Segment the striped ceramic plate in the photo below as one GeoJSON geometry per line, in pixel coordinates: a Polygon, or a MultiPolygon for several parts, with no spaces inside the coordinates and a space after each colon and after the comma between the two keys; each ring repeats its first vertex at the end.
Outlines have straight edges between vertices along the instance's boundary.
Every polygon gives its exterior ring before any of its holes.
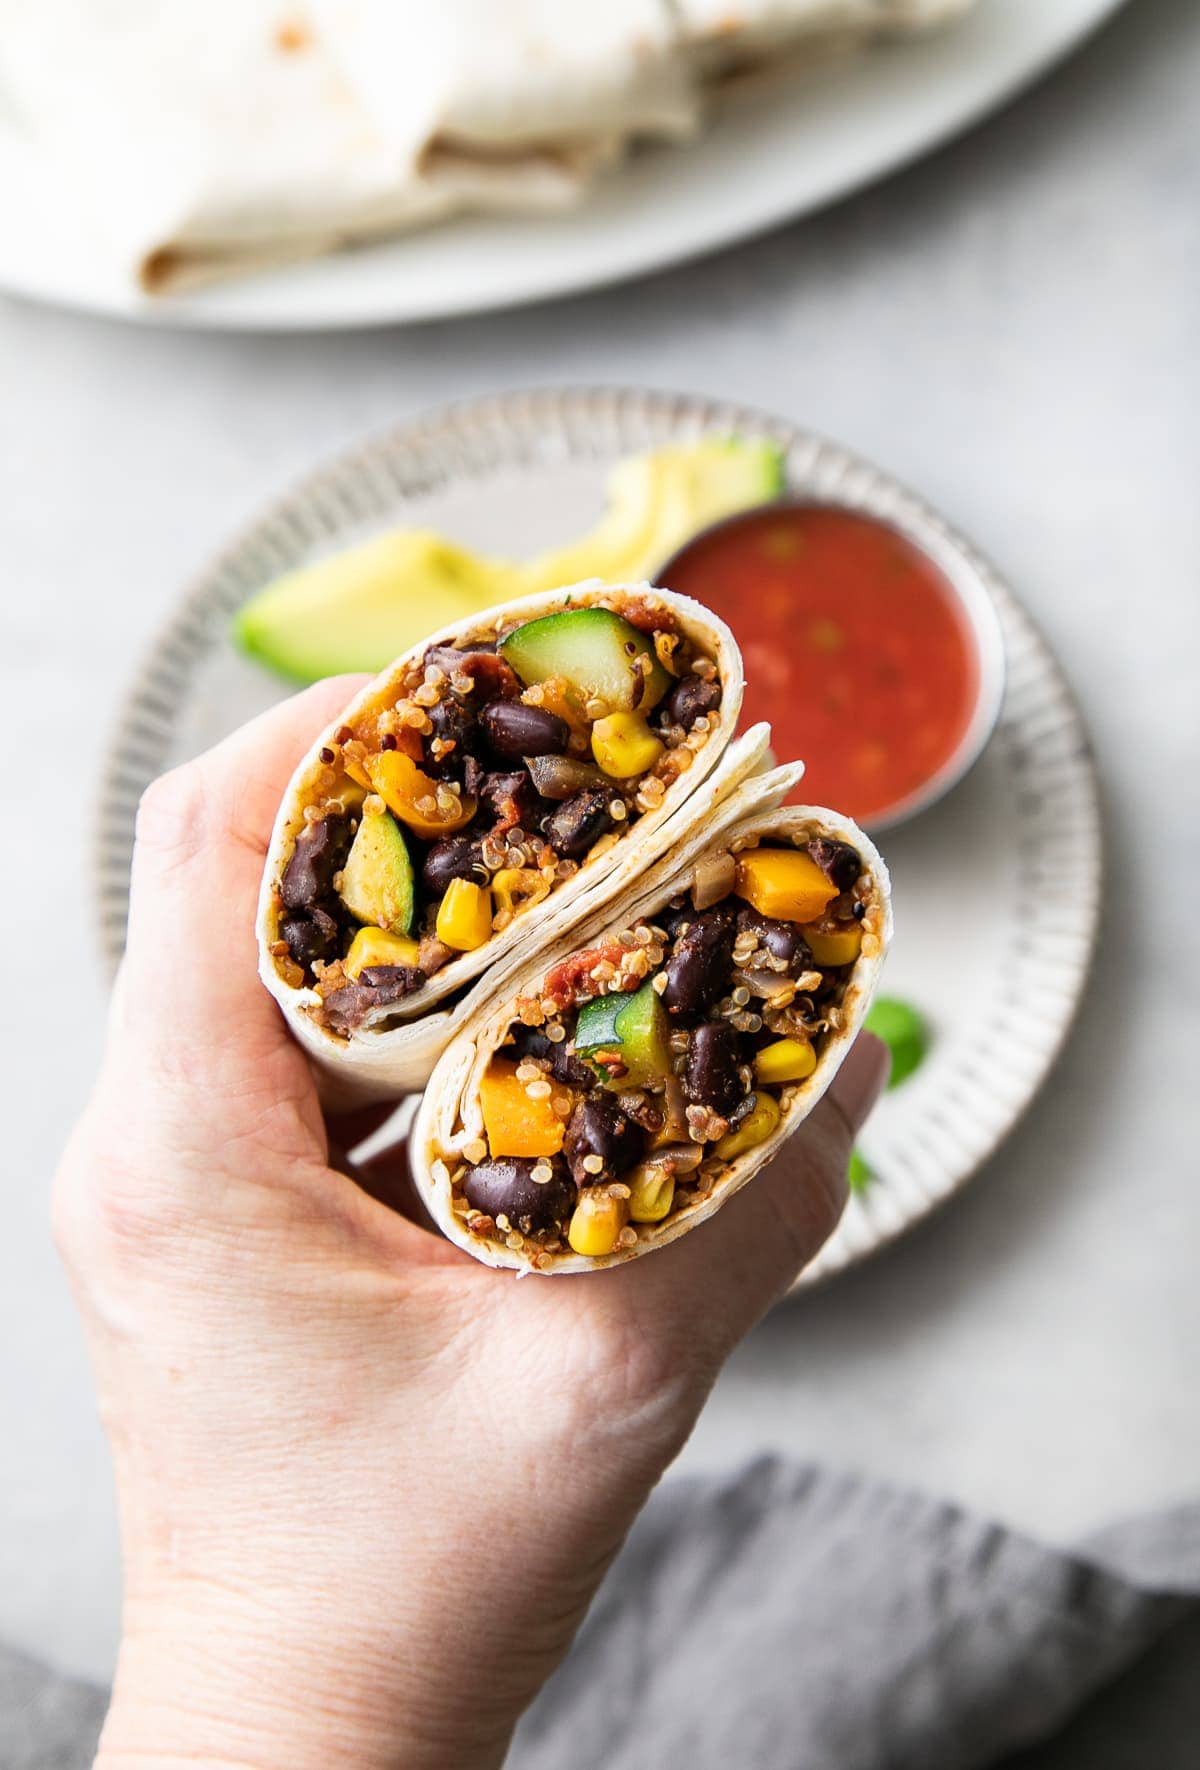
{"type": "Polygon", "coordinates": [[[599,512],[605,471],[620,455],[711,432],[771,436],[785,447],[791,489],[840,502],[896,522],[917,539],[960,550],[986,582],[1000,615],[1008,658],[1003,712],[990,746],[967,780],[931,811],[887,835],[884,846],[893,873],[898,931],[884,989],[919,1004],[934,1030],[932,1054],[916,1075],[885,1097],[862,1141],[875,1180],[853,1199],[841,1228],[805,1278],[825,1277],[884,1245],[960,1188],[996,1149],[1041,1086],[1070,1026],[1089,969],[1098,913],[1102,864],[1095,774],[1078,708],[1052,654],[1002,579],[937,514],[880,470],[836,445],[755,411],[698,398],[619,390],[555,390],[500,397],[453,408],[377,439],[312,475],[227,547],[183,597],[132,684],[106,766],[99,833],[98,916],[104,953],[114,966],[123,947],[134,818],[140,792],[157,773],[212,743],[287,691],[229,645],[229,616],[249,595],[277,574],[397,521],[445,529],[459,539],[504,555],[538,550],[583,529],[599,512]]]}

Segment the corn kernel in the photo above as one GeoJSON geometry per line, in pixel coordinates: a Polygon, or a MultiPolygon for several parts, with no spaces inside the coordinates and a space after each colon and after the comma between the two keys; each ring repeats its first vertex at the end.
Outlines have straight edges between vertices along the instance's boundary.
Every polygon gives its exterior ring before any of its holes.
{"type": "Polygon", "coordinates": [[[858,958],[863,942],[863,930],[857,923],[844,928],[836,928],[830,931],[807,926],[801,930],[816,965],[834,967],[852,963],[858,958]]]}
{"type": "Polygon", "coordinates": [[[813,1073],[816,1065],[816,1055],[812,1046],[806,1039],[783,1038],[760,1050],[754,1060],[755,1077],[764,1084],[777,1084],[804,1079],[813,1073]]]}
{"type": "Polygon", "coordinates": [[[597,764],[609,778],[624,779],[645,773],[652,768],[664,751],[665,745],[650,729],[644,715],[634,712],[618,712],[597,720],[591,733],[591,747],[597,764]]]}
{"type": "Polygon", "coordinates": [[[457,951],[469,951],[477,949],[489,939],[492,931],[492,906],[490,889],[461,878],[455,878],[450,883],[439,907],[436,923],[436,936],[443,944],[457,951]]]}
{"type": "Polygon", "coordinates": [[[510,917],[544,899],[550,891],[550,885],[536,868],[503,868],[496,872],[492,880],[492,885],[498,912],[507,912],[510,917]]]}
{"type": "Polygon", "coordinates": [[[393,966],[416,967],[418,963],[418,942],[377,927],[363,926],[356,932],[343,963],[344,971],[356,981],[363,969],[375,966],[393,966]]]}
{"type": "Polygon", "coordinates": [[[589,1257],[602,1257],[613,1252],[630,1213],[628,1201],[612,1197],[604,1187],[582,1189],[568,1229],[568,1242],[576,1253],[589,1257]]]}
{"type": "Polygon", "coordinates": [[[716,1153],[722,1160],[731,1160],[762,1143],[776,1130],[781,1118],[781,1110],[777,1102],[768,1094],[758,1093],[754,1107],[736,1128],[728,1133],[716,1145],[716,1153]]]}
{"type": "Polygon", "coordinates": [[[660,1222],[669,1215],[674,1201],[675,1179],[670,1167],[661,1163],[648,1162],[641,1165],[630,1177],[630,1215],[633,1222],[646,1223],[660,1222]]]}
{"type": "Polygon", "coordinates": [[[346,772],[334,788],[330,796],[339,800],[345,812],[360,810],[363,805],[367,792],[371,790],[365,774],[356,778],[347,766],[346,772]]]}

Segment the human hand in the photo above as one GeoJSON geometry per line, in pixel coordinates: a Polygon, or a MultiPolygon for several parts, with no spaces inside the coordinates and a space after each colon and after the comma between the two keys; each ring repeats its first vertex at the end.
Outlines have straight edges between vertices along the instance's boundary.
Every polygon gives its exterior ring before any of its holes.
{"type": "Polygon", "coordinates": [[[860,1039],[823,1102],[774,1163],[709,1224],[652,1257],[607,1273],[520,1281],[482,1266],[381,1201],[402,1196],[398,1154],[353,1177],[341,1170],[363,1124],[326,1123],[307,1062],[257,978],[253,910],[274,813],[291,767],[352,691],[345,679],[319,685],[151,788],[140,813],[127,950],[99,1081],[57,1176],[54,1226],[85,1320],[118,1489],[126,1579],[121,1658],[98,1764],[307,1770],[332,1764],[466,1770],[501,1764],[514,1723],[566,1649],[600,1578],[653,1485],[685,1440],[724,1358],[827,1238],[843,1207],[849,1145],[884,1081],[887,1055],[874,1039],[860,1039]]]}

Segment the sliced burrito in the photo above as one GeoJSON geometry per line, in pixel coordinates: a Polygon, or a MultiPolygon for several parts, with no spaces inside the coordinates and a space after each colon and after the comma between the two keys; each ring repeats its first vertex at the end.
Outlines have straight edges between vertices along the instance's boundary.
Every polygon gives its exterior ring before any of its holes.
{"type": "Polygon", "coordinates": [[[525,973],[500,1001],[463,1027],[436,1067],[417,1117],[411,1144],[415,1182],[434,1220],[450,1239],[486,1264],[551,1274],[610,1267],[665,1245],[710,1217],[773,1156],[821,1099],[864,1018],[891,932],[888,874],[877,852],[857,826],[822,808],[769,806],[794,784],[798,770],[784,768],[748,783],[626,897],[525,973]]]}
{"type": "Polygon", "coordinates": [[[626,890],[740,783],[765,766],[770,731],[759,725],[731,745],[744,691],[740,653],[728,628],[698,603],[646,585],[619,588],[592,583],[521,598],[446,629],[406,655],[363,690],[318,740],[288,786],[273,832],[259,906],[260,971],[302,1044],[362,1097],[383,1097],[422,1086],[459,1017],[558,934],[626,890]]]}

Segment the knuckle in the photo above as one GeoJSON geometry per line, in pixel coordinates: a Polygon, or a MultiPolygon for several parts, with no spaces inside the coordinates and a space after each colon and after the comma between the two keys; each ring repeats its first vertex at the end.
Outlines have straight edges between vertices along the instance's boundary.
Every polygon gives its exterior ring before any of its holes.
{"type": "Polygon", "coordinates": [[[188,763],[157,778],[144,791],[138,809],[135,834],[137,848],[170,865],[187,862],[204,848],[209,820],[210,796],[203,770],[197,763],[188,763]]]}
{"type": "Polygon", "coordinates": [[[84,1132],[71,1143],[56,1173],[50,1200],[51,1238],[68,1273],[76,1283],[90,1289],[97,1273],[154,1255],[167,1240],[179,1236],[182,1226],[180,1201],[164,1187],[150,1183],[132,1167],[116,1159],[105,1150],[103,1141],[84,1132]]]}

